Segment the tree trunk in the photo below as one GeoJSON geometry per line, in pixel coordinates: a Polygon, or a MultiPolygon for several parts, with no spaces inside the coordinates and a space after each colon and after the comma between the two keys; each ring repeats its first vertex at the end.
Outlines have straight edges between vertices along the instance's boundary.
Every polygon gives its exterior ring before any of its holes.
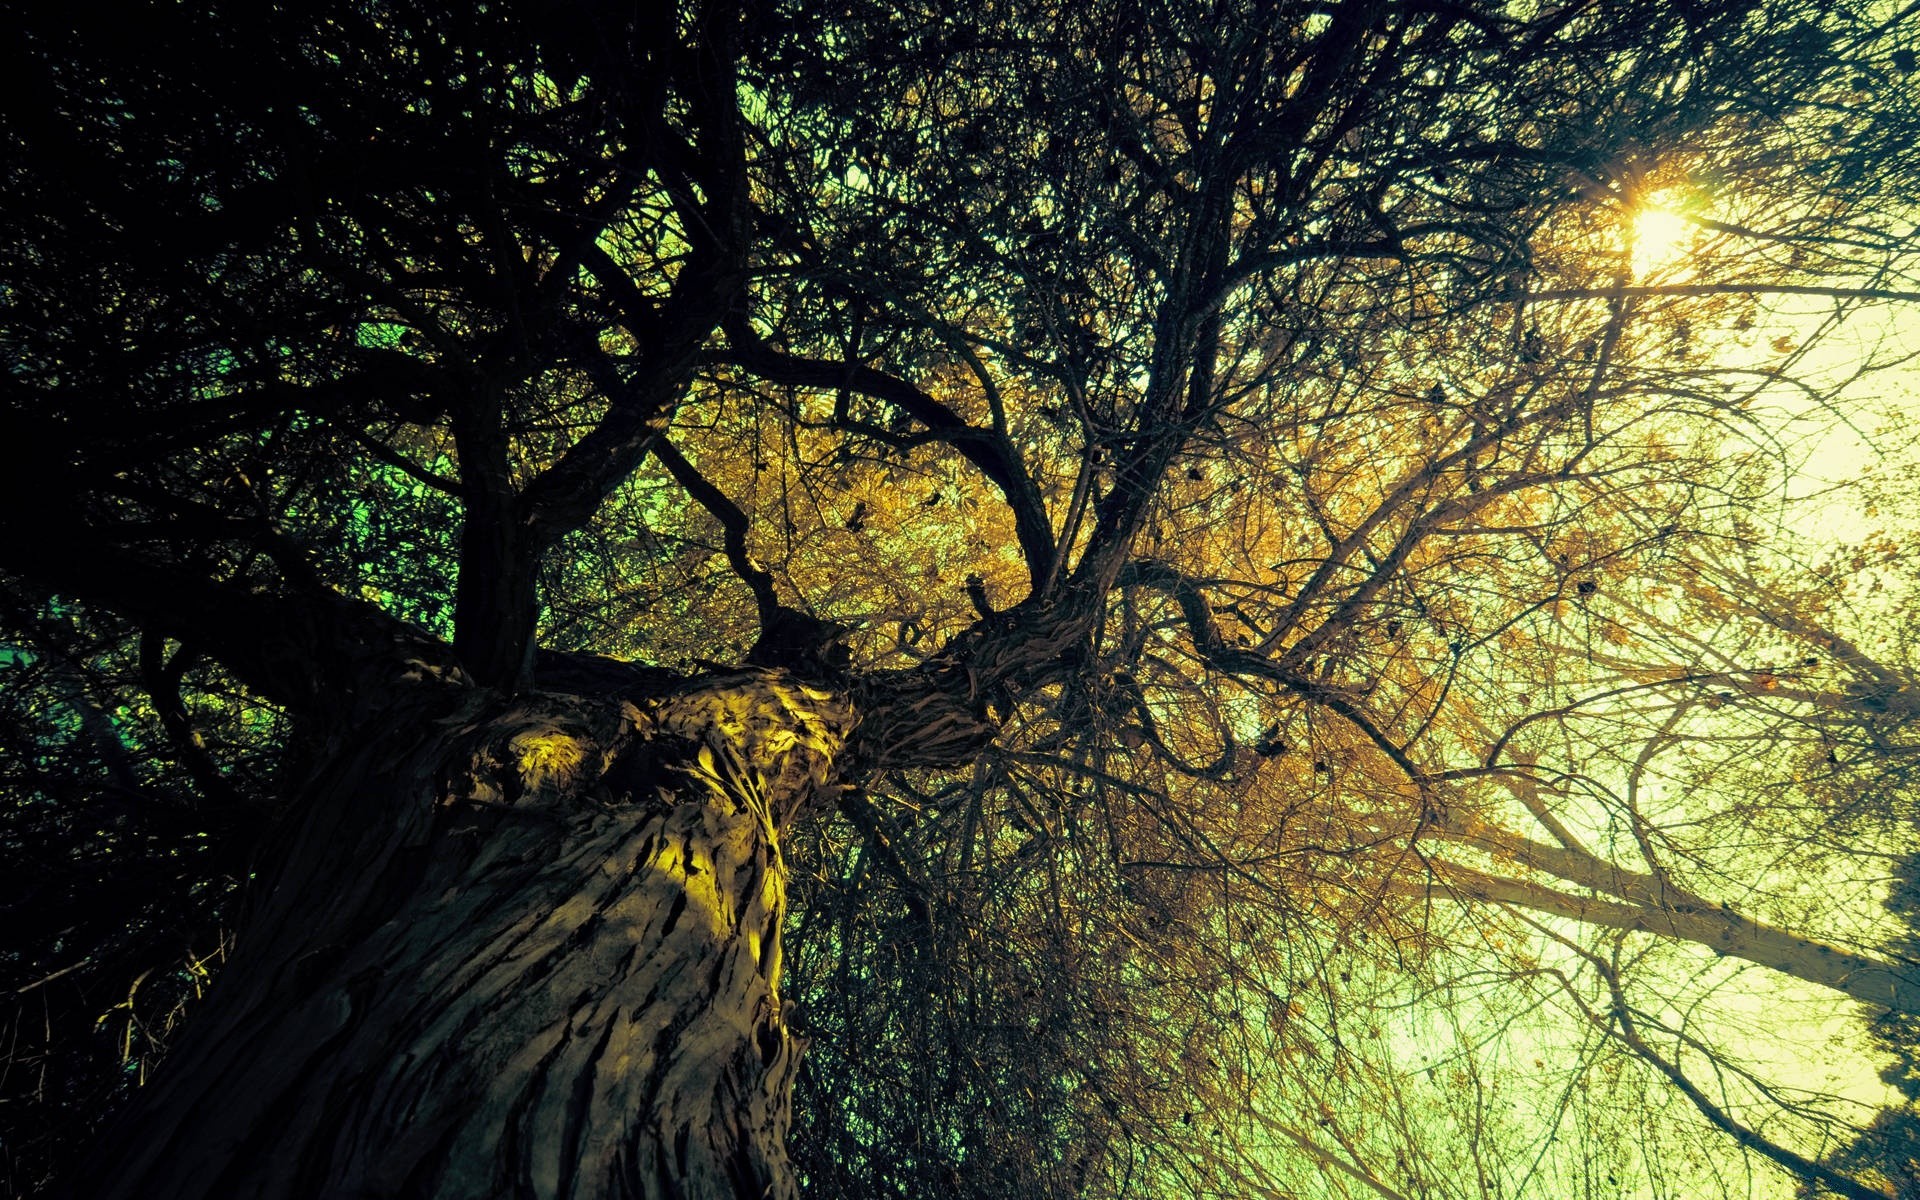
{"type": "Polygon", "coordinates": [[[778,989],[786,875],[780,845],[788,821],[820,792],[853,719],[845,702],[772,671],[707,678],[651,700],[467,693],[430,715],[419,704],[331,755],[302,800],[271,888],[261,888],[231,964],[154,1084],[141,1091],[72,1191],[79,1197],[192,1197],[787,1197],[795,1193],[783,1150],[798,1045],[787,1031],[778,989]]]}

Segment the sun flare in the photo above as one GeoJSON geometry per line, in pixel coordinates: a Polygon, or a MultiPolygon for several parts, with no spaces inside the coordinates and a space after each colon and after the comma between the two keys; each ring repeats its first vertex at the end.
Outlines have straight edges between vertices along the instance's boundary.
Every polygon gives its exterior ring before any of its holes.
{"type": "Polygon", "coordinates": [[[1668,267],[1684,254],[1697,228],[1682,215],[1668,208],[1647,204],[1633,218],[1631,248],[1632,260],[1635,276],[1643,276],[1668,267]]]}

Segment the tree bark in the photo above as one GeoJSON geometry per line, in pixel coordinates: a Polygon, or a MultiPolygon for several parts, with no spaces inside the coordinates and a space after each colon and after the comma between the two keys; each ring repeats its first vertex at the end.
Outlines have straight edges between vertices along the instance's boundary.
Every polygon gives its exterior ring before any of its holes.
{"type": "Polygon", "coordinates": [[[271,888],[262,887],[236,953],[192,1029],[124,1116],[71,1194],[168,1200],[196,1197],[786,1197],[795,1194],[783,1147],[799,1046],[786,1027],[779,986],[786,875],[780,844],[787,824],[822,793],[854,716],[845,701],[774,671],[704,678],[651,698],[462,691],[397,701],[381,726],[340,742],[305,793],[271,888]]]}
{"type": "MultiPolygon", "coordinates": [[[[1435,860],[1434,880],[1445,892],[1461,900],[1512,905],[1582,923],[1692,942],[1721,955],[1736,957],[1892,1011],[1920,1015],[1920,970],[1881,960],[1775,928],[1718,905],[1662,903],[1636,898],[1623,902],[1596,896],[1570,895],[1533,882],[1497,876],[1435,860]]],[[[1403,890],[1412,895],[1418,885],[1409,885],[1403,890]]]]}

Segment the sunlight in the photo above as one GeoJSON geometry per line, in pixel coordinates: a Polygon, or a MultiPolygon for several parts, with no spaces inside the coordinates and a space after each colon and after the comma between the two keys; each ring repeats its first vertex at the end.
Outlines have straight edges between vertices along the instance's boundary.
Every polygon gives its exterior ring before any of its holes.
{"type": "Polygon", "coordinates": [[[1641,206],[1632,223],[1631,248],[1632,261],[1635,277],[1645,276],[1670,265],[1686,251],[1696,232],[1696,227],[1681,214],[1669,208],[1653,204],[1641,206]]]}

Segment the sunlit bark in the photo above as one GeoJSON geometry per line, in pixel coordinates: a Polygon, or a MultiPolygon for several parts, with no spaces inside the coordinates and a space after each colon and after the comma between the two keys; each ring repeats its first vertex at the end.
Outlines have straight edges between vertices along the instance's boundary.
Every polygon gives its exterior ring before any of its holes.
{"type": "Polygon", "coordinates": [[[213,1001],[70,1194],[91,1197],[329,1197],[342,1195],[751,1198],[794,1195],[783,1144],[799,1045],[788,1032],[778,983],[787,873],[780,844],[787,824],[819,795],[852,720],[844,701],[764,671],[716,677],[655,697],[589,699],[540,693],[503,703],[477,693],[450,711],[401,710],[332,754],[302,799],[305,812],[213,1001]]]}

